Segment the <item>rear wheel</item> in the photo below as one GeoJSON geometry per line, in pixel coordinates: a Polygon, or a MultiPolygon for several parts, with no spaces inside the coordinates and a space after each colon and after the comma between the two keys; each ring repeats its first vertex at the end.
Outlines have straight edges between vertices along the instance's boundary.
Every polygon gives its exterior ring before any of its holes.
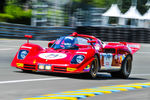
{"type": "Polygon", "coordinates": [[[131,56],[128,55],[124,60],[122,63],[121,70],[118,72],[112,72],[111,75],[112,77],[116,77],[126,79],[128,78],[131,72],[132,66],[132,60],[131,56]]]}

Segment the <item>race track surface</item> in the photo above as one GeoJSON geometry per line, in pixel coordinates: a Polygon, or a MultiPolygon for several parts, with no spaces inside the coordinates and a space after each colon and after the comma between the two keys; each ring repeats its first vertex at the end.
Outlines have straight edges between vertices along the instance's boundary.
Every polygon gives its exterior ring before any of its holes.
{"type": "MultiPolygon", "coordinates": [[[[0,100],[23,100],[23,98],[28,98],[40,96],[48,94],[54,94],[67,91],[72,91],[76,90],[93,88],[105,86],[120,85],[136,83],[143,83],[150,82],[150,44],[141,44],[141,49],[135,54],[134,54],[132,74],[131,74],[129,79],[119,79],[113,78],[108,74],[104,73],[100,73],[98,74],[98,78],[94,79],[90,79],[83,77],[80,75],[63,74],[53,73],[42,73],[38,72],[30,73],[23,73],[21,70],[11,67],[10,64],[17,51],[21,45],[22,44],[26,42],[26,40],[14,40],[0,39],[0,100]]],[[[123,91],[105,94],[93,96],[91,97],[85,98],[85,100],[150,100],[150,87],[145,88],[137,89],[127,91],[123,91]]],[[[30,42],[38,44],[43,47],[47,47],[48,41],[32,41],[30,42]]],[[[49,100],[47,99],[40,99],[43,100],[49,100]]]]}

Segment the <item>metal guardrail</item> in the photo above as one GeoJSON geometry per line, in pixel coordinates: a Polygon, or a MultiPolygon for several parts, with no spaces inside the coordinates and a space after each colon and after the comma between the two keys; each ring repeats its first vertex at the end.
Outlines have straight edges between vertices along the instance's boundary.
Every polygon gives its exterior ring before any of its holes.
{"type": "Polygon", "coordinates": [[[99,38],[104,41],[120,41],[129,42],[144,43],[150,43],[150,29],[146,28],[138,28],[122,27],[116,27],[112,26],[104,27],[106,26],[102,26],[100,27],[78,27],[77,29],[78,33],[93,35],[97,37],[98,38],[99,38]]]}
{"type": "Polygon", "coordinates": [[[123,27],[107,26],[93,27],[79,27],[75,28],[71,27],[34,27],[27,25],[14,24],[6,23],[0,23],[0,39],[1,37],[8,38],[24,38],[24,35],[27,34],[33,35],[33,39],[44,40],[52,40],[57,38],[61,36],[64,36],[69,35],[73,32],[75,31],[81,34],[87,34],[95,36],[98,38],[99,38],[104,41],[124,41],[129,42],[146,43],[150,43],[150,29],[146,28],[137,28],[123,27]]]}
{"type": "Polygon", "coordinates": [[[52,40],[57,38],[61,36],[68,35],[69,35],[76,30],[74,29],[76,28],[70,27],[34,27],[27,25],[14,24],[6,23],[0,23],[0,37],[9,38],[24,38],[24,35],[28,34],[29,35],[33,35],[33,39],[44,40],[52,40]]]}

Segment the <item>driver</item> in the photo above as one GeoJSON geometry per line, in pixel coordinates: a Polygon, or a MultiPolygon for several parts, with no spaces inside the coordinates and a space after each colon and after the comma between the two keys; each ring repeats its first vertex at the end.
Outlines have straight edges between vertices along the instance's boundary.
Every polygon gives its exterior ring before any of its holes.
{"type": "Polygon", "coordinates": [[[69,37],[65,37],[64,42],[64,44],[65,48],[69,48],[72,47],[75,41],[74,37],[68,36],[69,37]]]}

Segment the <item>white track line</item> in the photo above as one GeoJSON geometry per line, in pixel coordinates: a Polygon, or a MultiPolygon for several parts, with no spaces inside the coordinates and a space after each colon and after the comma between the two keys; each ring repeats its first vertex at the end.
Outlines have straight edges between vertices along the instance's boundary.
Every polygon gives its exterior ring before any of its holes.
{"type": "Polygon", "coordinates": [[[150,54],[150,52],[137,52],[137,54],[150,54]]]}
{"type": "Polygon", "coordinates": [[[12,47],[13,48],[20,47],[22,45],[18,46],[12,46],[4,45],[0,45],[0,47],[6,47],[4,48],[9,47],[7,48],[12,47]]]}
{"type": "Polygon", "coordinates": [[[0,51],[11,50],[13,50],[13,48],[1,48],[0,51]]]}
{"type": "Polygon", "coordinates": [[[0,81],[0,84],[15,83],[28,82],[42,81],[56,80],[69,79],[67,78],[42,78],[40,79],[29,79],[23,80],[19,80],[5,81],[0,81]]]}
{"type": "Polygon", "coordinates": [[[131,76],[150,76],[150,74],[131,74],[131,76]]]}

